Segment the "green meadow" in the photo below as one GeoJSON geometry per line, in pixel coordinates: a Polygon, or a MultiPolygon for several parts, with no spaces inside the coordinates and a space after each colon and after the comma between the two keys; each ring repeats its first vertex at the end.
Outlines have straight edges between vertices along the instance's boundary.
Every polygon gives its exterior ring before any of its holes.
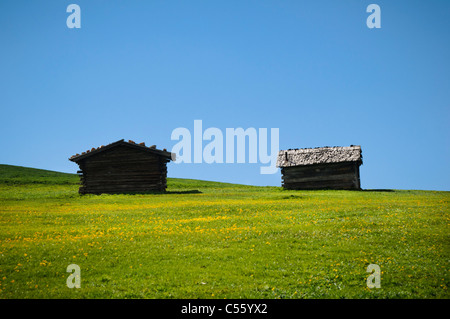
{"type": "Polygon", "coordinates": [[[261,187],[169,178],[167,192],[162,194],[79,195],[76,175],[5,165],[0,165],[0,298],[265,298],[449,298],[450,225],[449,192],[405,190],[323,191],[286,191],[279,187],[261,187]],[[366,271],[369,264],[378,264],[381,270],[381,288],[368,288],[366,282],[370,274],[366,271]],[[66,281],[70,274],[66,270],[71,263],[80,266],[81,288],[67,288],[66,281]]]}

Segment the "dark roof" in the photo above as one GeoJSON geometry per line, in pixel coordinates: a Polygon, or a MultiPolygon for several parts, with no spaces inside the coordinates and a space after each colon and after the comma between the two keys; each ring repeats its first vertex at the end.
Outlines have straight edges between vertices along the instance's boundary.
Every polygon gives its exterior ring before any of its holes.
{"type": "Polygon", "coordinates": [[[358,162],[362,163],[362,155],[361,146],[356,146],[352,145],[348,147],[321,147],[315,148],[293,149],[279,151],[276,166],[281,168],[286,167],[329,163],[352,162],[358,162]]]}
{"type": "Polygon", "coordinates": [[[123,145],[137,149],[157,155],[170,159],[174,159],[176,155],[169,152],[165,149],[161,150],[157,149],[155,145],[149,147],[145,146],[145,143],[140,143],[138,144],[131,140],[127,142],[123,139],[116,142],[103,146],[103,145],[99,147],[88,150],[79,154],[74,155],[69,158],[70,161],[77,162],[86,158],[117,146],[123,145]]]}

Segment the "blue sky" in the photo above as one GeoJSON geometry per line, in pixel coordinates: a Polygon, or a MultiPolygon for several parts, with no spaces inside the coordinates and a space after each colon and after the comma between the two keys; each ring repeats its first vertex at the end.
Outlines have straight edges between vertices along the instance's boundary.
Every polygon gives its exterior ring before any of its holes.
{"type": "MultiPolygon", "coordinates": [[[[169,138],[176,127],[185,127],[193,131],[194,120],[202,119],[204,128],[217,127],[225,132],[225,128],[280,128],[280,149],[326,146],[362,145],[364,161],[361,171],[362,188],[382,188],[450,190],[449,148],[450,88],[450,1],[249,1],[99,1],[0,1],[0,97],[1,117],[0,163],[33,167],[75,173],[78,165],[68,161],[70,155],[124,138],[170,150],[177,143],[169,138]],[[66,27],[67,5],[77,3],[81,9],[81,29],[70,29],[66,27]],[[366,8],[372,2],[381,7],[381,29],[368,29],[366,8]]],[[[192,178],[259,185],[281,185],[281,174],[260,175],[260,164],[172,164],[168,168],[170,177],[192,178]]]]}

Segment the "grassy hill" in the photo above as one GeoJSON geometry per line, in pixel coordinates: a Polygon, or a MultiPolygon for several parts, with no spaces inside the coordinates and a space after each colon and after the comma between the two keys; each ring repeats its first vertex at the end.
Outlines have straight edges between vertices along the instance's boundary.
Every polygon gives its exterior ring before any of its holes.
{"type": "Polygon", "coordinates": [[[77,175],[0,164],[0,298],[448,298],[450,248],[449,227],[449,192],[421,191],[285,191],[278,187],[261,187],[182,179],[168,179],[167,194],[107,195],[78,195],[77,175]],[[366,284],[368,264],[378,264],[381,269],[381,289],[369,289],[366,284]],[[81,268],[81,289],[68,289],[66,267],[75,263],[81,268]]]}
{"type": "Polygon", "coordinates": [[[78,175],[74,174],[62,173],[53,171],[10,165],[0,164],[0,183],[3,184],[48,184],[77,184],[79,181],[78,175]]]}

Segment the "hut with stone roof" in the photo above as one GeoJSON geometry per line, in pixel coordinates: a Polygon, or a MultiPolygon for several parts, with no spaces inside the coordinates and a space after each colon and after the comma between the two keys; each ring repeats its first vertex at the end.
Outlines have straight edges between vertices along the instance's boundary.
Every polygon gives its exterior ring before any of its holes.
{"type": "Polygon", "coordinates": [[[282,185],[285,189],[298,190],[330,189],[353,190],[361,190],[359,168],[362,163],[362,153],[361,146],[356,146],[352,145],[348,147],[325,147],[283,150],[279,151],[277,159],[277,167],[281,168],[282,178],[282,185]]]}
{"type": "Polygon", "coordinates": [[[165,150],[158,150],[155,145],[148,147],[143,143],[138,144],[130,140],[127,142],[122,139],[114,143],[89,150],[80,154],[74,155],[68,159],[78,164],[80,169],[77,173],[79,174],[81,185],[79,189],[79,194],[122,193],[137,193],[153,191],[165,191],[167,184],[167,163],[174,158],[175,155],[165,150]]]}

